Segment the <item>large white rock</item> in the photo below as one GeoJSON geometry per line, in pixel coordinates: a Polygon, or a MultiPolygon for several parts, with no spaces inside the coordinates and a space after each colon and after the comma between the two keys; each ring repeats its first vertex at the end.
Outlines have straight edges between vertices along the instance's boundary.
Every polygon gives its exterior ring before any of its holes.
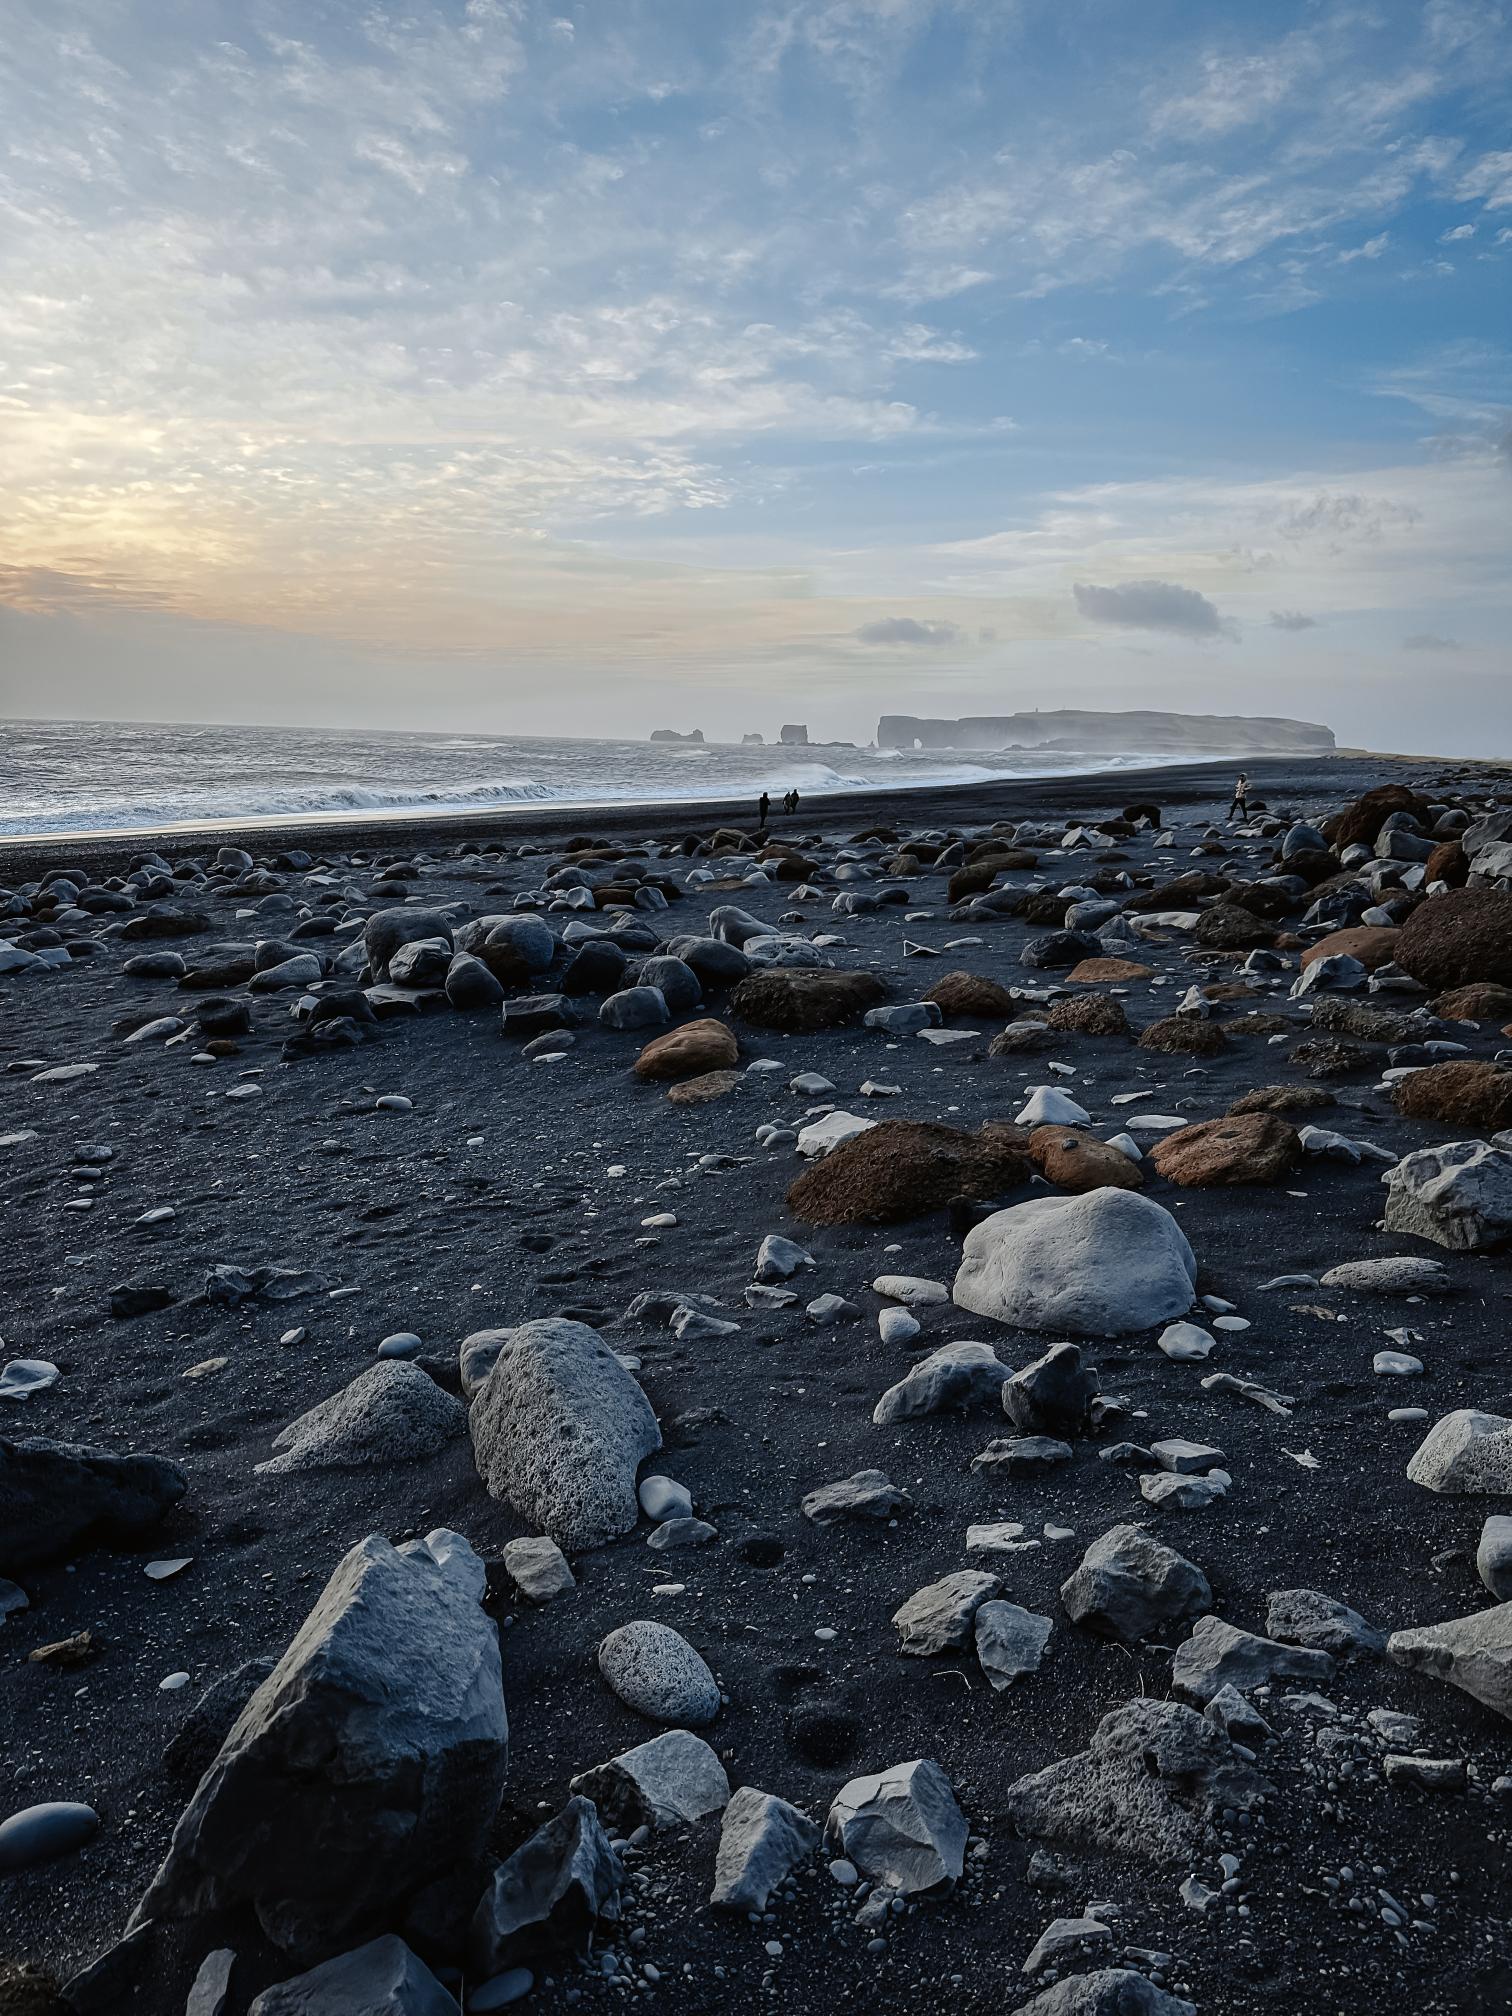
{"type": "Polygon", "coordinates": [[[476,1466],[491,1496],[506,1501],[568,1551],[602,1545],[637,1523],[636,1474],[640,1463],[662,1445],[656,1418],[637,1381],[592,1328],[565,1318],[549,1318],[514,1327],[471,1406],[470,1421],[476,1466]]]}
{"type": "Polygon", "coordinates": [[[847,1782],[831,1806],[825,1829],[826,1841],[875,1882],[908,1894],[932,1890],[960,1879],[968,1828],[945,1772],[933,1760],[916,1760],[847,1782]]]}
{"type": "Polygon", "coordinates": [[[1433,1425],[1409,1461],[1407,1475],[1411,1482],[1444,1495],[1512,1495],[1512,1419],[1470,1409],[1451,1411],[1433,1425]]]}
{"type": "Polygon", "coordinates": [[[482,1848],[505,1782],[508,1734],[496,1627],[480,1607],[487,1583],[483,1563],[460,1535],[441,1528],[398,1549],[378,1534],[359,1542],[344,1557],[284,1656],[243,1708],[177,1824],[168,1853],[131,1921],[184,1918],[249,1904],[274,1945],[304,1961],[391,1926],[417,1891],[468,1866],[482,1848]]]}
{"type": "Polygon", "coordinates": [[[1388,1190],[1384,1224],[1389,1231],[1415,1234],[1452,1250],[1472,1251],[1497,1246],[1512,1236],[1512,1150],[1475,1139],[1436,1145],[1410,1153],[1382,1176],[1388,1190]]]}
{"type": "Polygon", "coordinates": [[[1151,1199],[1123,1189],[1102,1188],[1077,1196],[1035,1198],[991,1215],[967,1233],[953,1290],[954,1302],[973,1313],[1023,1328],[1066,1335],[1110,1337],[1144,1329],[1184,1316],[1193,1303],[1197,1268],[1192,1249],[1174,1217],[1151,1199]]]}
{"type": "Polygon", "coordinates": [[[1045,1125],[1084,1125],[1090,1122],[1090,1113],[1060,1088],[1051,1084],[1030,1088],[1027,1102],[1015,1117],[1015,1124],[1022,1127],[1045,1125]]]}
{"type": "Polygon", "coordinates": [[[824,1156],[845,1142],[869,1130],[878,1124],[875,1120],[863,1118],[840,1109],[836,1109],[798,1131],[796,1143],[798,1152],[807,1158],[814,1159],[824,1156]]]}

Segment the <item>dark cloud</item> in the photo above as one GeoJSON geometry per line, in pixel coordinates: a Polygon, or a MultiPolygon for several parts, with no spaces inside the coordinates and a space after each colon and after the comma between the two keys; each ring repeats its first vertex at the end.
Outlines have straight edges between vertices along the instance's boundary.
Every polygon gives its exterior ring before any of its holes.
{"type": "Polygon", "coordinates": [[[921,620],[908,617],[890,617],[875,620],[862,625],[851,634],[862,644],[877,646],[931,647],[960,644],[966,633],[954,622],[939,620],[921,620]]]}
{"type": "Polygon", "coordinates": [[[1456,652],[1464,648],[1459,640],[1432,632],[1420,632],[1403,638],[1403,649],[1426,652],[1456,652]]]}
{"type": "Polygon", "coordinates": [[[1297,610],[1279,610],[1270,612],[1270,626],[1285,631],[1295,632],[1317,627],[1317,619],[1297,610]]]}
{"type": "Polygon", "coordinates": [[[1171,582],[1153,579],[1113,586],[1076,583],[1072,590],[1079,613],[1094,622],[1168,631],[1192,637],[1213,637],[1220,634],[1223,626],[1216,606],[1200,593],[1171,582]]]}

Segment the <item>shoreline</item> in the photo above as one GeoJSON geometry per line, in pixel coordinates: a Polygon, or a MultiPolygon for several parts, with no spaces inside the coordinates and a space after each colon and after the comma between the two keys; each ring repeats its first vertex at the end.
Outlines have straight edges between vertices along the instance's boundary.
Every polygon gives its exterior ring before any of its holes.
{"type": "MultiPolygon", "coordinates": [[[[405,841],[422,844],[428,833],[486,839],[517,834],[547,843],[589,827],[619,840],[648,837],[679,821],[684,830],[748,824],[754,804],[744,797],[564,805],[552,800],[525,800],[495,807],[357,809],[313,815],[274,814],[167,825],[0,836],[0,867],[24,875],[71,863],[106,873],[151,849],[173,858],[201,850],[207,838],[220,845],[361,851],[405,841]]],[[[1299,790],[1337,760],[1455,763],[1453,758],[1387,758],[1350,750],[1303,757],[1207,757],[1130,769],[1105,769],[945,784],[924,783],[806,795],[793,819],[794,831],[819,818],[831,825],[839,808],[863,825],[898,815],[901,802],[912,825],[1041,816],[1062,810],[1103,810],[1144,796],[1177,806],[1225,794],[1245,760],[1256,787],[1299,790]]],[[[773,821],[772,832],[788,830],[785,814],[773,821]]]]}

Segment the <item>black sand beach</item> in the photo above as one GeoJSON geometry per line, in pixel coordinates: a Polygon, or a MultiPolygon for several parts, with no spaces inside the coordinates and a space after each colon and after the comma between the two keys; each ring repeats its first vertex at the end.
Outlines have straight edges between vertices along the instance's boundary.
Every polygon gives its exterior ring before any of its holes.
{"type": "MultiPolygon", "coordinates": [[[[29,1601],[0,1622],[0,1725],[7,1733],[6,1813],[56,1799],[92,1806],[100,1828],[81,1850],[0,1875],[0,2012],[102,2007],[176,2013],[211,1947],[238,1954],[225,2016],[301,1968],[240,1909],[158,1921],[63,2004],[51,1993],[117,1942],[256,1675],[196,1706],[248,1661],[281,1657],[349,1547],[455,1529],[486,1563],[509,1719],[508,1777],[485,1850],[497,1862],[564,1807],[572,1778],[658,1733],[600,1677],[599,1642],[634,1618],[669,1624],[703,1654],[724,1698],[704,1736],[729,1776],[824,1819],[846,1781],[921,1757],[939,1763],[970,1829],[960,1881],[934,1895],[890,1897],[832,1876],[835,1844],[803,1858],[758,1919],[708,1909],[720,1816],[657,1830],[625,1851],[621,1917],[600,1919],[590,1953],[530,1952],[527,2009],[1010,2011],[1090,1969],[1128,1968],[1170,1999],[1094,2006],[1244,2016],[1281,2007],[1364,2015],[1390,1996],[1426,2015],[1511,2008],[1509,1721],[1475,1698],[1379,1649],[1240,1684],[1271,1733],[1200,1724],[1270,1787],[1249,1811],[1176,1767],[1145,1806],[1127,1784],[1059,1837],[1033,1833],[1011,1787],[1087,1747],[1100,1718],[1132,1701],[1187,1701],[1172,1679],[1191,1614],[1125,1644],[1073,1622],[1058,1593],[1100,1534],[1129,1521],[1204,1570],[1217,1617],[1263,1636],[1274,1592],[1319,1590],[1390,1633],[1490,1608],[1474,1562],[1483,1519],[1508,1501],[1412,1484],[1406,1465],[1432,1423],[1460,1408],[1512,1416],[1507,1258],[1381,1228],[1385,1173],[1403,1154],[1512,1125],[1403,1113],[1380,1078],[1393,1056],[1432,1065],[1417,1023],[1382,1041],[1313,1013],[1321,1001],[1408,1019],[1449,990],[1340,985],[1293,1000],[1310,904],[1358,875],[1319,850],[1296,888],[1244,902],[1295,821],[1322,822],[1384,784],[1478,815],[1505,783],[1477,765],[1344,757],[1247,765],[1271,818],[1224,824],[1233,765],[814,801],[771,834],[812,865],[804,881],[687,883],[705,861],[683,839],[751,825],[751,807],[506,815],[49,842],[0,849],[0,886],[20,892],[54,870],[105,887],[148,854],[204,865],[160,900],[207,923],[183,936],[133,935],[151,897],[51,926],[68,964],[0,975],[0,1216],[6,1251],[1,1358],[50,1361],[61,1377],[0,1413],[0,1435],[167,1457],[188,1487],[154,1526],[1,1568],[29,1601]],[[880,1222],[813,1223],[785,1202],[804,1159],[756,1130],[800,1128],[827,1106],[886,1123],[1011,1124],[1035,1085],[1064,1089],[1104,1141],[1140,1111],[1204,1123],[1260,1087],[1314,1088],[1319,1104],[1275,1115],[1384,1150],[1359,1162],[1277,1146],[1268,1180],[1206,1185],[1160,1175],[1144,1133],[1141,1194],[1171,1213],[1197,1257],[1197,1287],[1250,1326],[1215,1330],[1210,1358],[1179,1363],[1156,1346],[1165,1321],[1079,1344],[1117,1410],[1077,1423],[1068,1458],[1020,1475],[971,1462],[1016,1427],[997,1401],[876,1427],[873,1405],[930,1350],[965,1338],[1023,1369],[1065,1335],[929,1301],[909,1342],[880,1341],[878,1276],[954,1283],[971,1209],[1071,1194],[1038,1178],[880,1222]],[[738,1078],[685,1105],[630,1068],[661,1027],[602,1027],[599,992],[577,996],[571,1047],[531,1056],[495,1006],[460,1012],[434,987],[386,993],[350,1048],[314,1043],[290,1011],[309,991],[126,976],[127,958],[290,937],[299,919],[458,904],[457,921],[504,913],[563,865],[577,837],[586,880],[629,892],[629,967],[733,905],[874,979],[888,1004],[919,1002],[951,971],[1031,992],[997,1014],[944,1014],[945,1045],[861,1023],[788,1034],[748,1017],[717,982],[670,1024],[714,1017],[739,1041],[738,1078]],[[435,1454],[259,1474],[281,1429],[373,1367],[381,1340],[413,1332],[424,1372],[455,1396],[462,1339],[555,1316],[588,1326],[637,1367],[664,1444],[641,1468],[679,1481],[717,1538],[662,1553],[646,1546],[654,1520],[570,1556],[576,1590],[539,1606],[521,1598],[500,1554],[539,1525],[485,1489],[461,1415],[435,1454]],[[892,1616],[916,1590],[970,1568],[998,1577],[1003,1599],[1053,1623],[1042,1666],[997,1692],[971,1648],[905,1657],[892,1616]],[[1140,926],[1137,977],[1084,983],[1021,954],[1062,922],[1056,891],[1100,886],[1136,924],[1151,890],[1197,871],[1157,915],[1235,908],[1254,921],[1249,943],[1208,942],[1190,921],[1140,926]],[[949,901],[935,850],[1003,823],[1035,864],[996,870],[997,887],[1042,894],[1033,918],[949,901]],[[1148,1503],[1137,1448],[1186,1437],[1233,1481],[1200,1510],[1148,1503]],[[814,1524],[803,1496],[862,1470],[881,1470],[908,1498],[893,1520],[814,1524]],[[1440,1295],[1316,1286],[1337,1264],[1404,1254],[1445,1263],[1440,1295]],[[757,1247],[776,1233],[812,1254],[791,1307],[747,1302],[757,1247]],[[1193,985],[1213,988],[1201,1051],[1137,1045],[1193,985]],[[251,1026],[211,1053],[194,1021],[208,993],[247,1005],[251,1026]],[[1051,1921],[1090,1919],[1051,1972],[1023,1967],[1051,1921]],[[1056,1002],[1094,994],[1128,1033],[1056,1025],[1056,1002]],[[309,1276],[286,1301],[214,1272],[272,1267],[309,1276]],[[1019,1521],[1020,1550],[967,1554],[967,1526],[1019,1521]],[[989,1054],[1006,1023],[1048,1015],[1045,1036],[989,1054]],[[1441,1790],[1384,1761],[1389,1753],[1444,1762],[1441,1790]],[[892,889],[905,900],[837,915],[835,896],[892,889]],[[1421,1359],[1418,1377],[1373,1372],[1383,1350],[1421,1359]],[[673,901],[636,907],[631,877],[667,885],[673,901]],[[1203,1838],[1194,1849],[1164,1826],[1164,1800],[1203,1838]],[[257,867],[215,870],[219,848],[245,847],[257,867]],[[852,1305],[824,1322],[806,1308],[826,1294],[852,1305]],[[877,875],[835,879],[853,835],[855,859],[877,875]],[[1159,824],[1117,822],[1153,800],[1159,824]],[[1275,970],[1238,971],[1269,945],[1275,970]]],[[[457,1991],[462,1953],[408,1899],[374,1908],[457,1991]]],[[[1510,1014],[1428,1029],[1475,1061],[1506,1057],[1510,1014]]],[[[562,958],[504,983],[509,1001],[556,992],[562,958]]],[[[35,893],[4,924],[17,943],[50,929],[35,893]]],[[[361,928],[291,940],[296,957],[362,944],[361,928]]],[[[534,912],[552,927],[613,921],[610,905],[534,912]]],[[[1395,930],[1421,899],[1386,885],[1395,930]]],[[[316,982],[315,997],[369,982],[357,971],[316,982]]]]}

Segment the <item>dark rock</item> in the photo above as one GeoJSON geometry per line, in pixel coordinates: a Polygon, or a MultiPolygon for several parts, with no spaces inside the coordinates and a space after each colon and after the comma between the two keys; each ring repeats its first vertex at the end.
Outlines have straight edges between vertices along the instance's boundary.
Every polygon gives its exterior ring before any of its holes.
{"type": "Polygon", "coordinates": [[[152,1530],[187,1491],[187,1479],[178,1467],[161,1456],[139,1454],[119,1456],[95,1448],[36,1438],[0,1441],[0,1574],[13,1575],[36,1564],[77,1554],[88,1544],[127,1543],[152,1530]]]}

